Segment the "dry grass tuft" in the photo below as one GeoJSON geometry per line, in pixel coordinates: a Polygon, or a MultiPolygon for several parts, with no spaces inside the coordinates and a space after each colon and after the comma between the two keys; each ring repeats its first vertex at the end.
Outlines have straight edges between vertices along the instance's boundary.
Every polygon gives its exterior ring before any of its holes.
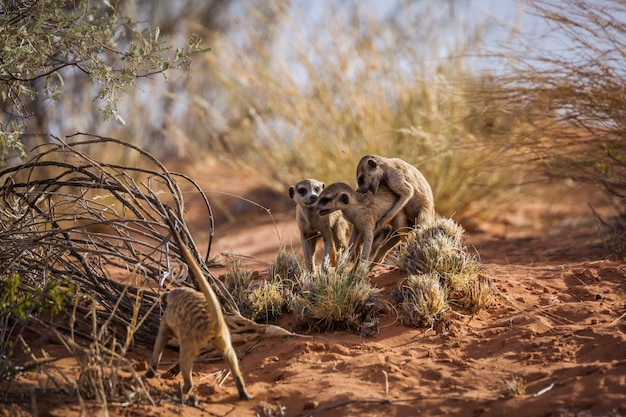
{"type": "Polygon", "coordinates": [[[450,218],[439,218],[433,225],[413,230],[407,239],[401,243],[396,263],[400,269],[412,275],[407,280],[400,284],[397,299],[404,323],[420,327],[433,327],[437,321],[446,322],[452,304],[459,306],[465,311],[474,314],[490,305],[497,290],[490,280],[479,275],[480,263],[476,255],[469,253],[465,241],[465,233],[463,228],[450,218]]]}
{"type": "Polygon", "coordinates": [[[343,251],[337,255],[338,265],[329,272],[320,271],[315,274],[305,272],[296,255],[281,248],[275,263],[270,266],[267,280],[252,282],[249,274],[242,270],[237,262],[228,265],[229,272],[225,280],[225,285],[233,295],[238,306],[245,316],[259,322],[266,322],[280,318],[286,312],[294,312],[296,330],[317,331],[349,330],[365,337],[375,334],[378,330],[378,318],[387,308],[387,304],[380,295],[380,290],[372,287],[366,278],[366,272],[363,267],[351,268],[349,254],[343,251]]]}
{"type": "Polygon", "coordinates": [[[379,316],[387,310],[387,306],[380,294],[380,289],[375,288],[368,282],[362,269],[348,269],[348,262],[349,256],[347,252],[338,254],[339,263],[335,269],[327,272],[321,271],[315,274],[304,274],[300,283],[301,292],[295,303],[296,328],[318,331],[349,330],[359,334],[364,337],[373,335],[378,332],[379,316]]]}
{"type": "Polygon", "coordinates": [[[444,278],[452,290],[462,290],[478,271],[480,265],[477,256],[469,253],[465,244],[464,229],[450,218],[442,218],[437,220],[434,225],[413,230],[405,241],[401,243],[397,263],[400,270],[412,274],[426,274],[435,272],[444,278]]]}
{"type": "Polygon", "coordinates": [[[501,394],[502,398],[506,398],[506,399],[524,395],[526,394],[526,382],[522,377],[514,376],[511,380],[505,381],[505,388],[501,394]]]}
{"type": "Polygon", "coordinates": [[[227,272],[224,277],[224,286],[231,295],[241,314],[246,317],[250,318],[252,309],[249,298],[250,291],[250,287],[253,282],[253,273],[249,271],[241,264],[241,259],[234,257],[227,262],[227,272]]]}
{"type": "Polygon", "coordinates": [[[238,258],[234,258],[227,263],[227,273],[224,280],[224,284],[235,300],[235,302],[243,315],[257,322],[267,323],[280,317],[286,311],[292,310],[303,268],[299,263],[295,254],[287,252],[284,248],[280,248],[275,262],[269,267],[267,280],[255,281],[252,273],[243,268],[238,258]]]}
{"type": "Polygon", "coordinates": [[[434,273],[418,275],[410,275],[401,285],[401,300],[398,306],[401,314],[401,320],[403,324],[410,326],[432,328],[439,322],[445,323],[448,319],[448,313],[450,309],[448,302],[448,292],[445,285],[442,284],[439,274],[434,273]]]}
{"type": "Polygon", "coordinates": [[[492,280],[490,278],[479,275],[477,279],[469,280],[466,286],[463,294],[459,301],[463,308],[473,314],[489,307],[499,293],[499,291],[492,280]]]}
{"type": "Polygon", "coordinates": [[[297,257],[293,252],[287,252],[285,248],[281,247],[279,250],[275,263],[270,266],[269,272],[269,276],[272,281],[278,281],[296,283],[298,279],[304,272],[304,270],[297,257]]]}
{"type": "Polygon", "coordinates": [[[280,281],[265,281],[253,286],[249,294],[247,300],[251,311],[250,318],[258,322],[268,322],[276,319],[281,316],[286,305],[291,297],[289,292],[286,292],[282,282],[280,281]]]}

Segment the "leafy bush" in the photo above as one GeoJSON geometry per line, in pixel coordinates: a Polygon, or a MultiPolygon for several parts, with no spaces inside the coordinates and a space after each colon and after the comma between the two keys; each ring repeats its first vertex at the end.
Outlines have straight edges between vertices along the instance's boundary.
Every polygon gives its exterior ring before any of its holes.
{"type": "Polygon", "coordinates": [[[22,278],[18,275],[6,275],[0,278],[0,381],[11,380],[19,371],[20,367],[19,358],[15,357],[16,344],[20,339],[26,324],[32,318],[42,314],[56,314],[61,312],[66,305],[66,301],[74,292],[73,287],[65,288],[61,287],[55,280],[50,280],[42,287],[35,287],[34,291],[30,288],[22,288],[22,278]]]}
{"type": "MultiPolygon", "coordinates": [[[[187,47],[179,49],[170,56],[168,52],[169,46],[161,36],[158,28],[145,29],[143,25],[132,20],[114,1],[69,2],[62,0],[3,2],[0,24],[3,30],[0,40],[0,50],[4,58],[0,63],[3,80],[1,91],[3,111],[9,123],[0,125],[0,161],[4,160],[9,150],[14,149],[24,152],[22,140],[29,118],[37,119],[38,124],[50,116],[48,106],[42,104],[49,100],[60,100],[67,81],[81,79],[86,83],[79,86],[83,94],[102,104],[102,111],[105,119],[112,116],[121,124],[125,123],[118,111],[118,102],[121,96],[133,89],[137,79],[185,66],[191,53],[202,51],[199,38],[192,36],[187,47]],[[76,68],[74,72],[68,72],[67,68],[76,68]]],[[[35,126],[35,131],[46,131],[48,126],[35,126]]],[[[86,126],[72,127],[80,130],[86,126]]]]}

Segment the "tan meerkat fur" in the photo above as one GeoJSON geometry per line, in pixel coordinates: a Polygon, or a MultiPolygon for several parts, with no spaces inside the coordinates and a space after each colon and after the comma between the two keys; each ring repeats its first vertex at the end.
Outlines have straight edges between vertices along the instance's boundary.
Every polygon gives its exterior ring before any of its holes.
{"type": "Polygon", "coordinates": [[[314,256],[317,243],[321,237],[324,247],[324,253],[322,263],[322,269],[327,270],[330,265],[336,263],[336,251],[347,248],[347,237],[348,223],[339,211],[326,216],[320,216],[318,212],[311,210],[310,206],[317,201],[320,193],[325,187],[325,183],[314,179],[305,179],[289,187],[288,192],[290,197],[296,204],[296,218],[300,233],[306,267],[309,272],[315,272],[314,256]]]}
{"type": "MultiPolygon", "coordinates": [[[[339,182],[328,185],[321,193],[317,201],[310,207],[324,216],[340,209],[346,218],[353,226],[349,244],[351,250],[356,250],[357,243],[362,240],[363,244],[358,261],[364,262],[371,260],[375,262],[383,258],[386,254],[402,237],[399,231],[409,226],[408,220],[402,210],[388,223],[394,233],[386,240],[381,248],[375,248],[372,254],[372,249],[375,236],[375,227],[378,219],[392,208],[398,197],[385,186],[379,187],[378,194],[369,193],[358,193],[348,184],[339,182]]],[[[387,235],[389,231],[384,231],[387,235]]]]}
{"type": "Polygon", "coordinates": [[[240,399],[251,399],[252,397],[247,391],[238,364],[238,360],[231,342],[230,333],[223,316],[221,305],[215,293],[209,284],[200,267],[183,241],[171,220],[168,218],[168,223],[181,251],[182,258],[186,262],[193,277],[200,288],[201,292],[186,287],[174,289],[167,294],[166,301],[167,305],[161,321],[154,347],[153,354],[146,377],[153,377],[158,367],[168,336],[172,333],[176,336],[179,342],[179,363],[184,381],[183,392],[188,393],[193,386],[192,375],[193,362],[203,348],[211,343],[222,353],[236,382],[240,399]]]}
{"type": "Polygon", "coordinates": [[[375,155],[365,155],[359,162],[357,168],[357,181],[358,185],[357,192],[364,193],[370,191],[377,195],[381,184],[386,184],[389,189],[399,197],[395,203],[377,222],[376,230],[395,217],[401,210],[405,211],[411,225],[418,226],[432,223],[435,219],[435,205],[431,187],[422,173],[415,167],[400,158],[387,158],[375,155]]]}

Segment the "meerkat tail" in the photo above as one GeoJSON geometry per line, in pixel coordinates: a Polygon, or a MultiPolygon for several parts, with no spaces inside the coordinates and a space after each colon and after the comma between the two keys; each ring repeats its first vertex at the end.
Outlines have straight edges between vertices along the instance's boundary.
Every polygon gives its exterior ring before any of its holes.
{"type": "Polygon", "coordinates": [[[223,316],[220,303],[215,293],[209,284],[203,272],[187,246],[182,240],[180,234],[176,228],[173,220],[167,215],[167,223],[180,248],[183,259],[188,265],[190,273],[206,298],[210,323],[210,331],[213,336],[212,342],[214,346],[220,350],[226,361],[235,379],[240,399],[249,399],[254,398],[246,390],[242,375],[238,365],[238,360],[231,342],[230,333],[223,316]]]}

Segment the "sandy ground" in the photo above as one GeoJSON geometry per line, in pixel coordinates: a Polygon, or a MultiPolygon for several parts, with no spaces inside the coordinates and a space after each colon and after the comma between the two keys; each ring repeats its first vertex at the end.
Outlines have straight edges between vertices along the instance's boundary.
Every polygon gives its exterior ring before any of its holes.
{"type": "MultiPolygon", "coordinates": [[[[626,265],[608,255],[599,240],[595,223],[580,191],[559,185],[538,197],[523,198],[468,228],[468,241],[480,254],[484,274],[492,278],[503,295],[491,307],[475,316],[458,317],[448,329],[438,331],[403,327],[393,312],[382,320],[379,335],[366,339],[343,331],[298,338],[266,340],[254,346],[237,347],[241,367],[253,400],[239,402],[232,377],[218,387],[215,376],[226,367],[223,361],[194,365],[195,394],[199,401],[197,408],[168,402],[154,406],[109,406],[107,411],[87,402],[85,415],[140,416],[334,416],[427,416],[444,415],[467,416],[626,416],[626,265]]],[[[249,268],[263,273],[274,259],[280,244],[301,251],[293,207],[286,195],[267,193],[256,188],[254,181],[234,181],[229,174],[206,167],[193,170],[207,182],[205,188],[216,212],[217,225],[212,253],[218,258],[224,253],[242,254],[249,268]],[[272,210],[271,218],[265,210],[223,193],[244,196],[272,210]],[[237,227],[228,222],[230,217],[240,219],[237,227]]],[[[67,417],[80,415],[81,405],[77,399],[45,380],[40,372],[22,375],[17,386],[22,391],[12,399],[18,403],[0,405],[0,416],[34,415],[67,417]]],[[[389,268],[379,267],[371,273],[371,281],[388,297],[405,275],[389,268]]],[[[204,219],[190,210],[187,221],[193,224],[199,246],[206,245],[208,235],[202,231],[204,219]]],[[[156,379],[150,383],[175,397],[179,380],[156,379]]],[[[151,355],[150,348],[137,348],[128,354],[139,365],[151,355]]],[[[77,375],[76,362],[71,357],[56,362],[69,375],[77,375]]],[[[164,361],[173,361],[178,353],[168,349],[164,361]]],[[[60,346],[48,346],[49,352],[61,352],[60,346]]],[[[287,318],[281,325],[290,326],[287,318]]],[[[224,271],[216,267],[217,276],[224,271]]]]}

